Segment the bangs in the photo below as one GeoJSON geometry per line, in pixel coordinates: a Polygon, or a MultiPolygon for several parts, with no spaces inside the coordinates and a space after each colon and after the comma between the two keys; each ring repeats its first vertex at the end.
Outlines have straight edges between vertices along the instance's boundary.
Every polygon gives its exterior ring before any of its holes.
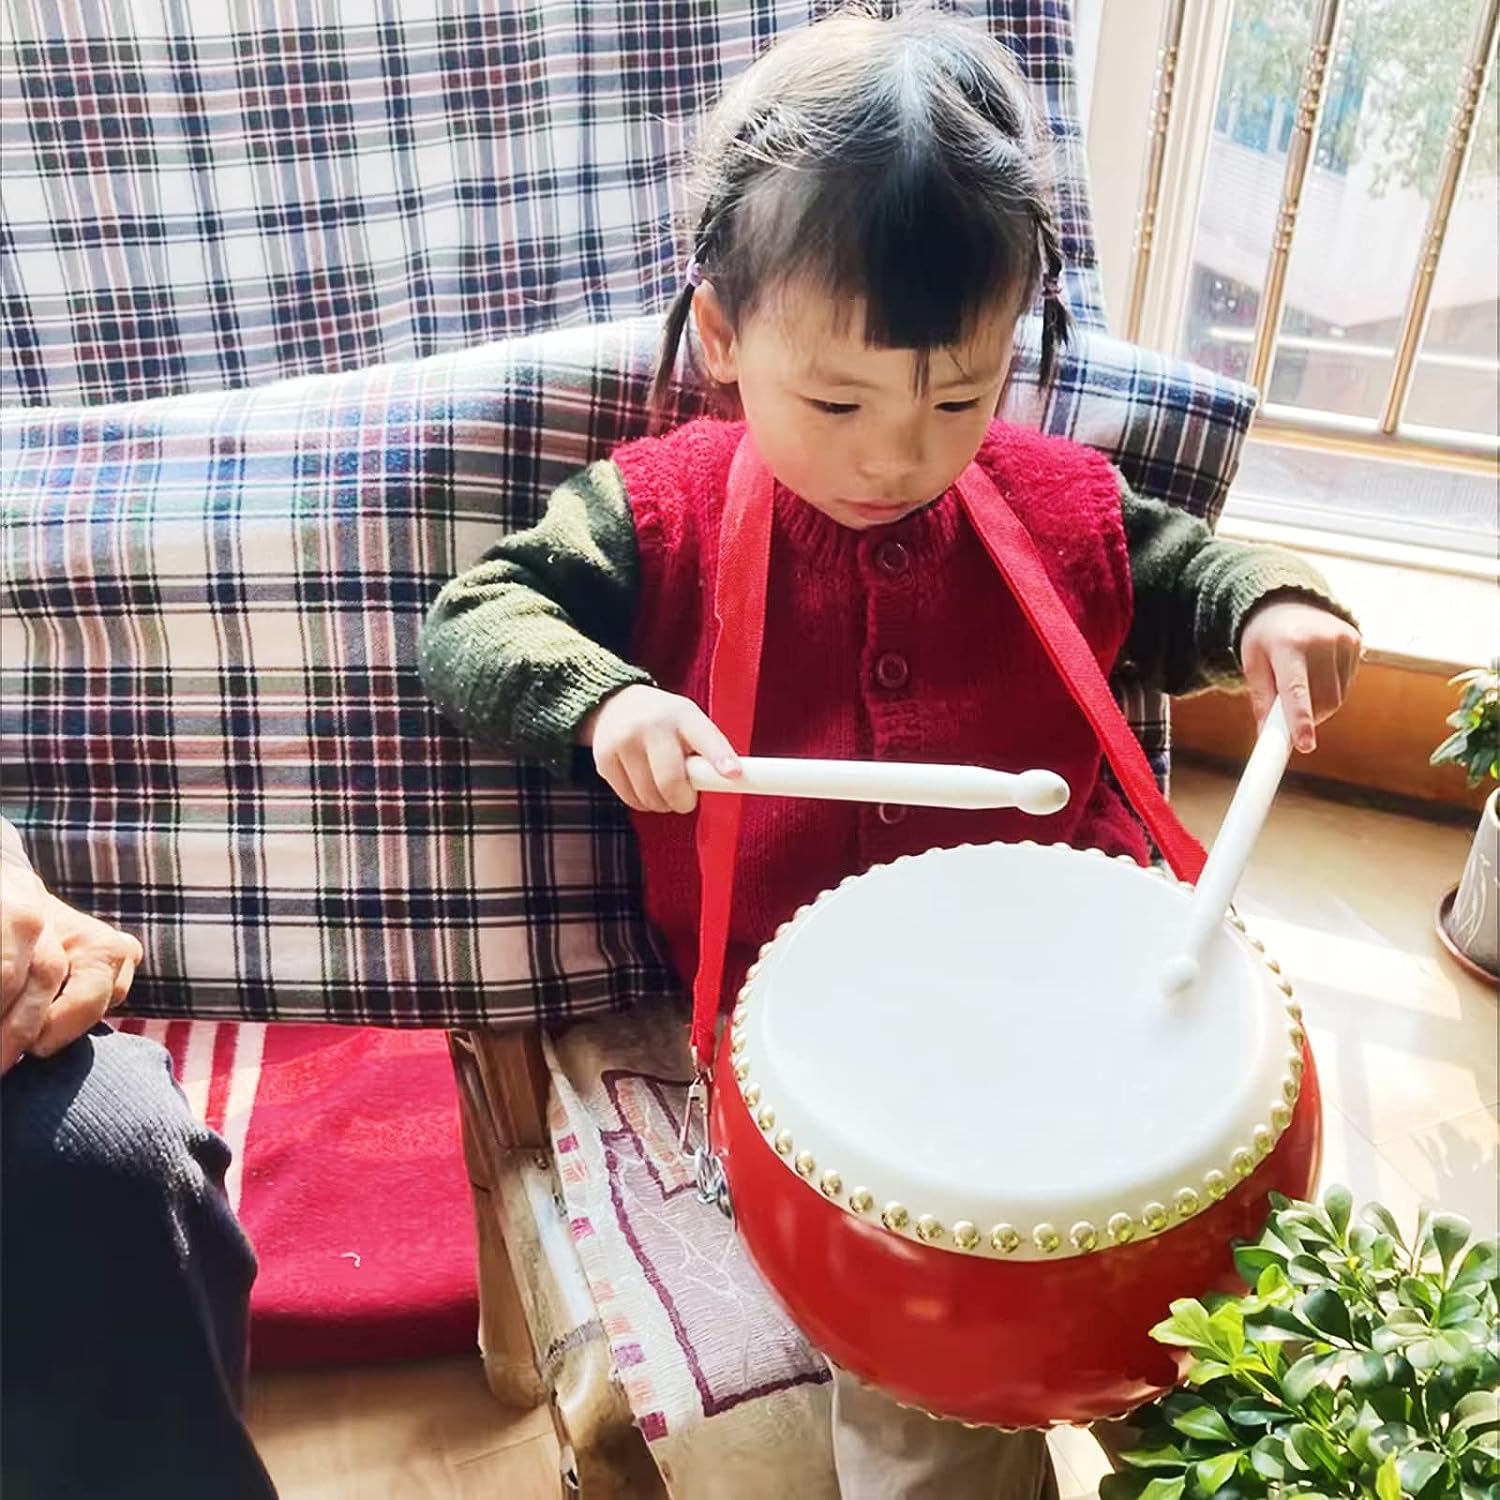
{"type": "Polygon", "coordinates": [[[742,316],[773,300],[778,290],[793,282],[813,288],[829,302],[841,327],[862,316],[864,340],[873,347],[914,351],[917,359],[917,385],[925,389],[931,353],[967,344],[985,316],[999,309],[1021,311],[1041,275],[1039,254],[1031,217],[990,185],[964,180],[952,171],[952,151],[921,141],[904,145],[895,161],[768,174],[748,196],[736,239],[733,275],[726,279],[730,317],[742,316]]]}

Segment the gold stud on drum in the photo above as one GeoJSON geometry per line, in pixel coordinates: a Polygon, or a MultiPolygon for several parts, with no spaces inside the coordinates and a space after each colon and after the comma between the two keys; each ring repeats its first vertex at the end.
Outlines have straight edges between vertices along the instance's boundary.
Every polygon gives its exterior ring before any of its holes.
{"type": "Polygon", "coordinates": [[[1303,1019],[1303,1010],[1299,1002],[1291,1002],[1285,1005],[1285,1011],[1289,1018],[1296,1022],[1300,1023],[1303,1019]]]}
{"type": "Polygon", "coordinates": [[[1081,1221],[1072,1227],[1070,1234],[1070,1239],[1075,1248],[1082,1252],[1088,1252],[1096,1248],[1098,1240],[1097,1232],[1094,1226],[1086,1221],[1081,1221]]]}
{"type": "Polygon", "coordinates": [[[941,1240],[946,1232],[943,1225],[934,1217],[930,1215],[922,1215],[919,1219],[917,1225],[917,1235],[925,1243],[935,1243],[941,1240]]]}
{"type": "Polygon", "coordinates": [[[830,1198],[837,1198],[842,1192],[843,1185],[841,1175],[836,1171],[824,1171],[819,1186],[824,1195],[830,1198]]]}
{"type": "Polygon", "coordinates": [[[1283,1081],[1283,1097],[1287,1105],[1291,1105],[1296,1102],[1299,1092],[1298,1082],[1295,1078],[1289,1077],[1283,1081]]]}
{"type": "Polygon", "coordinates": [[[1290,1028],[1289,1037],[1291,1044],[1294,1048],[1301,1048],[1305,1042],[1305,1032],[1300,1024],[1295,1024],[1290,1028]]]}
{"type": "Polygon", "coordinates": [[[1061,1236],[1052,1225],[1045,1223],[1036,1226],[1033,1232],[1033,1241],[1037,1248],[1045,1254],[1052,1254],[1061,1246],[1061,1236]]]}
{"type": "Polygon", "coordinates": [[[810,1178],[816,1170],[816,1163],[813,1154],[809,1151],[804,1150],[798,1153],[794,1161],[794,1167],[798,1174],[805,1178],[810,1178]]]}
{"type": "Polygon", "coordinates": [[[1288,1105],[1279,1102],[1272,1105],[1270,1112],[1270,1118],[1272,1126],[1278,1133],[1282,1132],[1290,1125],[1292,1113],[1288,1105]]]}
{"type": "Polygon", "coordinates": [[[991,1246],[998,1252],[1007,1255],[1013,1253],[1021,1245],[1021,1236],[1018,1230],[1011,1225],[1002,1223],[995,1226],[990,1235],[991,1246]]]}
{"type": "Polygon", "coordinates": [[[873,1196],[867,1188],[857,1187],[849,1196],[849,1206],[852,1211],[858,1214],[864,1214],[870,1212],[874,1204],[873,1196]]]}
{"type": "Polygon", "coordinates": [[[1198,1193],[1190,1187],[1186,1187],[1177,1191],[1174,1198],[1174,1206],[1178,1215],[1183,1218],[1187,1218],[1197,1213],[1201,1205],[1198,1193]]]}
{"type": "Polygon", "coordinates": [[[973,1251],[980,1243],[980,1234],[976,1226],[972,1222],[960,1220],[953,1227],[953,1237],[956,1245],[961,1249],[967,1251],[973,1251]]]}
{"type": "Polygon", "coordinates": [[[774,1147],[778,1154],[785,1156],[790,1155],[793,1149],[793,1138],[790,1130],[783,1130],[775,1137],[774,1147]]]}
{"type": "Polygon", "coordinates": [[[1223,1172],[1216,1169],[1208,1171],[1204,1178],[1204,1189],[1208,1197],[1213,1201],[1219,1201],[1225,1196],[1228,1186],[1228,1181],[1223,1172]]]}
{"type": "Polygon", "coordinates": [[[744,1089],[744,1098],[748,1107],[754,1109],[758,1104],[761,1097],[761,1086],[757,1083],[751,1083],[744,1089]]]}
{"type": "Polygon", "coordinates": [[[1153,1201],[1147,1204],[1142,1211],[1142,1221],[1150,1232],[1160,1232],[1166,1228],[1168,1221],[1168,1212],[1165,1206],[1158,1202],[1153,1201]]]}
{"type": "Polygon", "coordinates": [[[1135,1227],[1134,1222],[1130,1216],[1122,1212],[1112,1216],[1108,1222],[1107,1229],[1112,1242],[1118,1245],[1129,1243],[1135,1236],[1135,1227]]]}
{"type": "Polygon", "coordinates": [[[1252,1132],[1252,1143],[1255,1154],[1259,1158],[1263,1158],[1269,1154],[1274,1143],[1270,1129],[1265,1124],[1257,1124],[1252,1132]]]}
{"type": "Polygon", "coordinates": [[[731,1044],[730,1046],[731,1054],[736,1055],[743,1051],[746,1044],[745,1034],[742,1032],[734,1032],[731,1036],[731,1044]]]}
{"type": "Polygon", "coordinates": [[[898,1232],[905,1229],[909,1222],[909,1214],[907,1209],[897,1201],[887,1203],[882,1213],[882,1222],[886,1228],[898,1232]]]}
{"type": "Polygon", "coordinates": [[[1273,957],[1267,957],[1265,961],[1268,969],[1274,974],[1279,974],[1282,972],[1280,963],[1273,957]]]}
{"type": "Polygon", "coordinates": [[[748,1077],[749,1071],[749,1064],[748,1060],[742,1058],[736,1061],[733,1069],[736,1080],[742,1082],[748,1077]]]}
{"type": "Polygon", "coordinates": [[[1278,988],[1284,996],[1291,997],[1294,993],[1293,988],[1289,980],[1284,975],[1278,977],[1278,988]]]}
{"type": "Polygon", "coordinates": [[[1254,1171],[1254,1159],[1250,1151],[1242,1147],[1236,1149],[1232,1154],[1230,1160],[1230,1167],[1236,1176],[1243,1179],[1249,1177],[1254,1171]]]}
{"type": "Polygon", "coordinates": [[[1304,1056],[1300,1050],[1295,1050],[1288,1053],[1286,1061],[1289,1071],[1293,1077],[1300,1080],[1305,1067],[1304,1056]]]}
{"type": "Polygon", "coordinates": [[[768,1105],[760,1107],[756,1117],[757,1124],[761,1131],[768,1132],[774,1128],[776,1117],[774,1109],[768,1105]]]}

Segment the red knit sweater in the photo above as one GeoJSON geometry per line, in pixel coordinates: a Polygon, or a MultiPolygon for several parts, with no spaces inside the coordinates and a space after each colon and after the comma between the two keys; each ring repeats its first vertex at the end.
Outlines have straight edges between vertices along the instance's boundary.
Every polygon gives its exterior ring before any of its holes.
{"type": "MultiPolygon", "coordinates": [[[[744,807],[725,993],[732,997],[760,946],[795,909],[851,873],[936,846],[1036,838],[1146,857],[1144,834],[1117,794],[1100,782],[1100,748],[962,511],[956,492],[896,525],[858,533],[841,527],[777,485],[762,667],[753,743],[739,750],[766,755],[969,763],[1015,771],[1044,766],[1066,777],[1074,796],[1064,812],[1041,820],[1013,811],[963,812],[750,798],[744,807]]],[[[633,657],[662,687],[706,706],[720,521],[729,468],[744,425],[704,420],[615,453],[634,512],[641,572],[633,657]]],[[[995,423],[976,457],[1031,533],[1059,593],[1107,673],[1130,627],[1131,588],[1117,477],[1103,457],[1074,443],[995,423]]],[[[689,984],[697,963],[698,884],[693,818],[638,816],[648,915],[665,937],[677,972],[689,984]]]]}

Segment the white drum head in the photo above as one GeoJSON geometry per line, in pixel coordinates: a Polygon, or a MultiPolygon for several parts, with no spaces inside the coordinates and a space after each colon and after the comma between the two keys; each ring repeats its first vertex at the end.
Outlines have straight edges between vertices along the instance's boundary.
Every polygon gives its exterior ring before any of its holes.
{"type": "Polygon", "coordinates": [[[1301,1029],[1268,962],[1228,923],[1205,952],[1202,979],[1186,996],[1165,995],[1156,979],[1185,927],[1189,891],[1155,872],[1060,846],[993,845],[932,852],[854,878],[798,915],[766,950],[744,989],[735,1020],[736,1071],[752,1115],[792,1169],[850,1210],[945,1249],[997,1256],[1059,1256],[1158,1233],[1211,1203],[1251,1171],[1289,1122],[1301,1075],[1301,1029]]]}

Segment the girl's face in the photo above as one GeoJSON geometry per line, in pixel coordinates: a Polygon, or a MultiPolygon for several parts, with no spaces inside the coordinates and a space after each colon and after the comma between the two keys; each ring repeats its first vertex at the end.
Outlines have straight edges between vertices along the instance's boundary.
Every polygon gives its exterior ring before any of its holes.
{"type": "Polygon", "coordinates": [[[694,317],[708,367],[716,382],[737,385],[746,420],[762,457],[781,483],[842,526],[857,530],[896,523],[944,494],[974,457],[997,408],[1009,369],[1017,314],[1013,307],[983,317],[965,347],[932,351],[927,389],[918,391],[913,351],[873,348],[864,341],[859,309],[841,325],[826,300],[791,283],[731,330],[712,285],[705,283],[694,296],[694,317]]]}

